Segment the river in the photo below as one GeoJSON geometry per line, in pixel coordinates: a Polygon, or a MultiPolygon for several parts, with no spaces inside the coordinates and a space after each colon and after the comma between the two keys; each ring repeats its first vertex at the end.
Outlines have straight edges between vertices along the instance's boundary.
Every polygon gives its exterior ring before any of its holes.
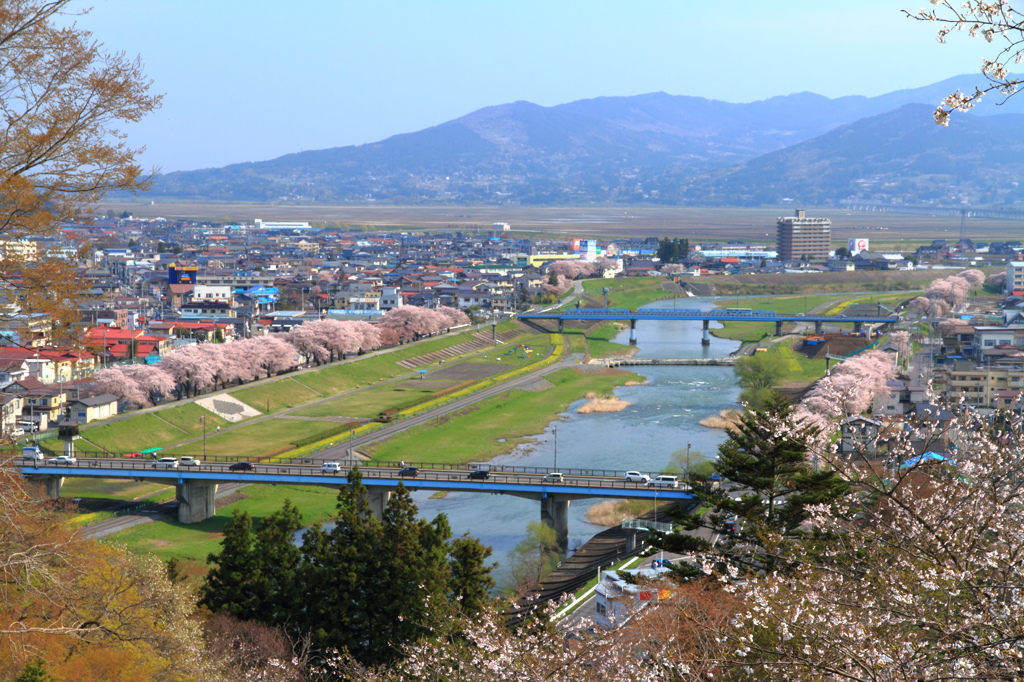
{"type": "MultiPolygon", "coordinates": [[[[691,446],[691,450],[714,456],[725,432],[700,426],[699,420],[734,406],[740,390],[731,367],[664,367],[642,366],[629,369],[647,378],[647,385],[620,387],[614,393],[631,404],[623,412],[579,414],[575,411],[586,401],[577,401],[529,445],[492,460],[491,464],[553,467],[555,447],[553,426],[557,426],[558,469],[588,468],[626,471],[632,469],[655,473],[670,462],[671,452],[691,446]]],[[[452,492],[443,499],[431,499],[429,490],[412,494],[423,516],[429,519],[442,512],[448,516],[454,534],[468,533],[494,549],[493,559],[499,563],[495,578],[501,584],[506,556],[523,537],[528,521],[541,519],[539,502],[503,495],[490,495],[452,492]]],[[[712,337],[710,347],[701,347],[702,322],[644,320],[637,323],[638,357],[657,358],[724,357],[739,347],[737,342],[712,337]]],[[[575,549],[604,528],[586,523],[584,512],[601,499],[572,501],[570,508],[570,549],[575,549]]],[[[710,299],[690,298],[656,302],[644,308],[711,308],[715,305],[710,299]]],[[[614,340],[628,344],[628,328],[614,340]]]]}

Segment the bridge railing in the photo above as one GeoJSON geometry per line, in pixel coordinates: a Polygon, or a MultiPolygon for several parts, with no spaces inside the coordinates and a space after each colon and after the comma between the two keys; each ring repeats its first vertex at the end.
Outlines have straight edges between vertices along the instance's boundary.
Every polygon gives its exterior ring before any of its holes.
{"type": "MultiPolygon", "coordinates": [[[[104,459],[90,459],[67,465],[51,465],[44,462],[28,461],[19,464],[25,473],[42,468],[59,469],[71,476],[75,471],[88,470],[130,471],[140,477],[157,472],[184,474],[193,473],[225,473],[243,476],[257,474],[301,476],[320,481],[338,479],[341,485],[353,467],[347,467],[338,472],[322,473],[318,467],[275,464],[257,464],[254,471],[233,472],[228,464],[205,464],[199,467],[155,468],[151,462],[128,461],[104,459]]],[[[562,469],[564,480],[560,483],[542,481],[543,475],[552,470],[538,467],[488,467],[490,477],[477,483],[499,483],[522,485],[554,485],[584,488],[610,488],[626,490],[648,489],[645,483],[626,481],[618,471],[562,469]]],[[[429,469],[420,469],[415,477],[400,477],[397,466],[360,466],[360,472],[364,480],[414,481],[421,480],[444,482],[467,481],[471,469],[466,467],[445,469],[438,464],[429,469]]],[[[657,488],[658,493],[685,492],[682,484],[679,489],[657,488]]]]}

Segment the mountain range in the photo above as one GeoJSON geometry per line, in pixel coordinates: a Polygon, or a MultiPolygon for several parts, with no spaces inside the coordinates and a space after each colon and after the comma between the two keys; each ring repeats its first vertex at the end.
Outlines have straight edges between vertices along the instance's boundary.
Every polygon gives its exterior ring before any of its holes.
{"type": "Polygon", "coordinates": [[[924,87],[871,96],[827,97],[805,92],[741,104],[660,93],[623,97],[602,97],[546,107],[522,101],[485,108],[440,125],[368,144],[289,154],[272,160],[156,176],[149,196],[192,200],[300,203],[491,204],[576,204],[612,202],[742,206],[775,205],[788,200],[817,206],[849,201],[889,203],[999,206],[1024,200],[1018,185],[1024,177],[1024,98],[1011,98],[1000,106],[990,100],[970,114],[954,116],[949,127],[936,126],[931,117],[935,104],[955,89],[971,91],[976,77],[962,76],[924,87]]]}

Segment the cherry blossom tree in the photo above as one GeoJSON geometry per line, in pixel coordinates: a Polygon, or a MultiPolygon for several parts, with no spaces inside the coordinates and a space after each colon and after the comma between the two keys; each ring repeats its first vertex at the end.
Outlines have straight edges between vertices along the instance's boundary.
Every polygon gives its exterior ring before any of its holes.
{"type": "Polygon", "coordinates": [[[200,346],[210,344],[192,344],[178,349],[172,353],[160,360],[157,366],[168,373],[175,383],[175,391],[179,399],[195,396],[201,391],[205,390],[213,385],[215,373],[214,368],[209,365],[209,358],[204,351],[200,350],[200,346]]]}
{"type": "Polygon", "coordinates": [[[984,284],[986,277],[982,271],[973,269],[961,271],[957,276],[962,278],[968,281],[972,288],[980,286],[984,284]]]}
{"type": "Polygon", "coordinates": [[[295,328],[288,336],[288,340],[303,357],[306,365],[315,363],[319,365],[325,362],[331,357],[331,353],[327,346],[327,341],[323,333],[323,329],[309,323],[305,323],[295,328]]]}
{"type": "Polygon", "coordinates": [[[165,371],[156,365],[144,364],[132,364],[123,368],[125,375],[134,381],[149,400],[141,406],[157,404],[167,397],[171,396],[174,391],[175,383],[172,377],[165,371]]]}
{"type": "Polygon", "coordinates": [[[936,124],[949,125],[949,118],[953,111],[966,112],[978,104],[987,93],[996,92],[1005,99],[1015,94],[1024,82],[1020,75],[1010,73],[1011,64],[1019,64],[1024,58],[1024,15],[1013,8],[1009,0],[967,0],[963,2],[948,0],[931,0],[933,8],[920,10],[915,13],[903,10],[907,16],[917,20],[935,23],[938,27],[936,36],[940,43],[945,43],[953,33],[965,34],[972,38],[981,38],[993,45],[992,56],[982,58],[981,74],[986,82],[984,87],[976,87],[973,93],[954,92],[943,99],[933,114],[936,124]]]}
{"type": "Polygon", "coordinates": [[[236,343],[235,351],[252,359],[253,373],[252,378],[256,379],[263,375],[269,378],[275,374],[294,367],[296,363],[296,349],[284,339],[282,335],[273,334],[243,340],[236,343]]]}
{"type": "Polygon", "coordinates": [[[394,331],[402,342],[418,339],[422,336],[436,333],[446,328],[448,324],[448,318],[435,310],[412,306],[404,306],[392,310],[385,314],[379,325],[394,331]]]}
{"type": "Polygon", "coordinates": [[[920,296],[911,300],[908,305],[908,308],[926,316],[931,305],[931,300],[926,297],[920,296]]]}
{"type": "MultiPolygon", "coordinates": [[[[815,421],[808,413],[822,415],[836,424],[845,417],[860,414],[869,409],[876,398],[888,391],[887,382],[895,378],[896,372],[892,357],[883,351],[865,351],[841,363],[827,376],[817,382],[814,387],[801,402],[797,413],[798,417],[815,421]]],[[[825,433],[834,432],[834,428],[825,433]]]]}
{"type": "Polygon", "coordinates": [[[93,383],[97,391],[114,395],[127,407],[143,407],[149,404],[145,393],[134,379],[128,376],[121,367],[109,367],[97,371],[94,376],[93,383]]]}
{"type": "Polygon", "coordinates": [[[542,290],[547,294],[558,296],[560,296],[569,290],[572,286],[572,281],[563,275],[558,274],[554,276],[554,282],[549,281],[542,285],[542,290]]]}
{"type": "Polygon", "coordinates": [[[862,463],[824,451],[819,455],[851,484],[851,493],[843,504],[814,507],[811,522],[816,531],[808,541],[778,544],[788,559],[786,570],[746,576],[741,584],[722,576],[728,589],[744,600],[731,627],[719,632],[734,646],[724,666],[739,674],[755,670],[766,680],[834,679],[877,680],[1019,679],[1024,659],[1024,519],[1021,444],[1024,432],[1018,415],[1002,415],[996,428],[989,419],[967,411],[957,415],[948,432],[955,435],[956,449],[940,459],[920,457],[908,437],[896,436],[873,475],[867,475],[862,463]]]}
{"type": "Polygon", "coordinates": [[[908,360],[912,349],[910,332],[905,330],[902,330],[891,333],[890,337],[890,343],[896,350],[900,361],[905,362],[908,360]]]}
{"type": "Polygon", "coordinates": [[[381,336],[381,330],[376,326],[366,322],[358,321],[344,323],[349,327],[351,335],[358,341],[356,350],[367,351],[375,350],[381,347],[382,343],[381,336]]]}
{"type": "Polygon", "coordinates": [[[436,311],[446,319],[446,329],[470,324],[469,317],[462,311],[458,309],[446,306],[442,306],[436,311]]]}

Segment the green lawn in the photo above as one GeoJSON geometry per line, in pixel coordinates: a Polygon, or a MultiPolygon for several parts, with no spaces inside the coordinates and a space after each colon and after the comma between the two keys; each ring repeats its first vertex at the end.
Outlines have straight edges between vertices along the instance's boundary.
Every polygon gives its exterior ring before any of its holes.
{"type": "Polygon", "coordinates": [[[600,279],[588,279],[583,281],[583,287],[585,292],[600,303],[603,303],[602,289],[606,287],[610,290],[608,294],[608,301],[609,307],[618,308],[628,308],[634,310],[645,304],[664,299],[677,297],[678,295],[666,291],[661,285],[672,280],[664,277],[630,277],[628,278],[600,279]]]}
{"type": "MultiPolygon", "coordinates": [[[[291,413],[300,416],[318,417],[331,416],[342,416],[369,419],[376,417],[381,411],[391,408],[405,409],[430,399],[439,388],[426,388],[420,390],[397,388],[395,384],[389,384],[384,386],[376,387],[317,404],[291,413]]],[[[414,378],[401,384],[416,382],[414,378]]],[[[429,386],[437,382],[423,382],[429,386]]]]}
{"type": "MultiPolygon", "coordinates": [[[[130,417],[119,421],[84,427],[80,431],[83,440],[76,441],[76,451],[84,453],[96,453],[98,448],[113,453],[124,453],[162,446],[190,437],[190,432],[174,425],[152,413],[147,413],[130,417]]],[[[63,445],[54,439],[51,443],[46,441],[47,446],[61,451],[63,445]]]]}
{"type": "Polygon", "coordinates": [[[243,388],[230,392],[231,396],[266,414],[273,413],[322,398],[322,394],[316,392],[292,377],[289,377],[247,388],[243,388]]]}
{"type": "Polygon", "coordinates": [[[570,353],[587,353],[587,340],[584,329],[567,329],[563,335],[567,342],[570,353]]]}
{"type": "Polygon", "coordinates": [[[171,558],[205,563],[208,553],[219,551],[224,527],[235,509],[248,512],[257,523],[265,516],[280,509],[284,499],[290,499],[303,514],[303,524],[310,525],[333,518],[335,514],[337,491],[332,487],[251,485],[243,489],[244,499],[218,510],[215,516],[197,524],[184,525],[172,520],[144,524],[109,537],[104,540],[126,545],[130,551],[138,553],[153,553],[165,561],[171,558]]]}
{"type": "Polygon", "coordinates": [[[583,397],[589,392],[605,393],[629,380],[639,380],[639,376],[629,372],[616,372],[603,375],[579,373],[571,368],[553,373],[546,378],[555,386],[544,391],[532,392],[513,390],[482,402],[455,416],[443,417],[432,424],[403,432],[382,443],[371,446],[368,451],[376,461],[406,461],[441,463],[452,463],[484,460],[510,451],[526,438],[541,432],[554,418],[574,401],[583,397]]]}
{"type": "Polygon", "coordinates": [[[67,477],[61,488],[61,496],[65,498],[83,498],[106,499],[113,501],[129,501],[148,497],[168,488],[167,484],[163,483],[143,482],[121,479],[110,479],[87,477],[67,477]]]}
{"type": "MultiPolygon", "coordinates": [[[[335,422],[327,422],[271,418],[228,431],[210,434],[206,437],[206,451],[208,456],[216,456],[241,460],[269,457],[294,448],[297,441],[321,435],[326,438],[333,433],[339,433],[350,426],[335,422]]],[[[161,454],[172,456],[187,454],[202,456],[203,444],[200,440],[164,450],[161,454]]]]}
{"type": "Polygon", "coordinates": [[[206,431],[215,431],[218,426],[223,427],[229,425],[231,422],[208,410],[194,403],[187,403],[182,405],[160,411],[156,413],[158,417],[172,424],[182,430],[186,434],[176,440],[201,436],[204,430],[204,420],[206,431]]]}
{"type": "Polygon", "coordinates": [[[629,345],[612,342],[610,339],[614,338],[621,330],[616,324],[609,322],[591,330],[587,335],[587,343],[591,357],[598,358],[623,353],[631,348],[629,345]]]}
{"type": "Polygon", "coordinates": [[[392,353],[352,362],[334,365],[312,372],[296,375],[294,380],[325,396],[334,395],[411,372],[395,363],[402,358],[392,353]]]}
{"type": "Polygon", "coordinates": [[[790,344],[784,343],[772,344],[769,352],[776,353],[786,361],[787,373],[782,382],[805,382],[815,381],[824,376],[826,363],[825,359],[811,359],[794,350],[790,344]]]}

